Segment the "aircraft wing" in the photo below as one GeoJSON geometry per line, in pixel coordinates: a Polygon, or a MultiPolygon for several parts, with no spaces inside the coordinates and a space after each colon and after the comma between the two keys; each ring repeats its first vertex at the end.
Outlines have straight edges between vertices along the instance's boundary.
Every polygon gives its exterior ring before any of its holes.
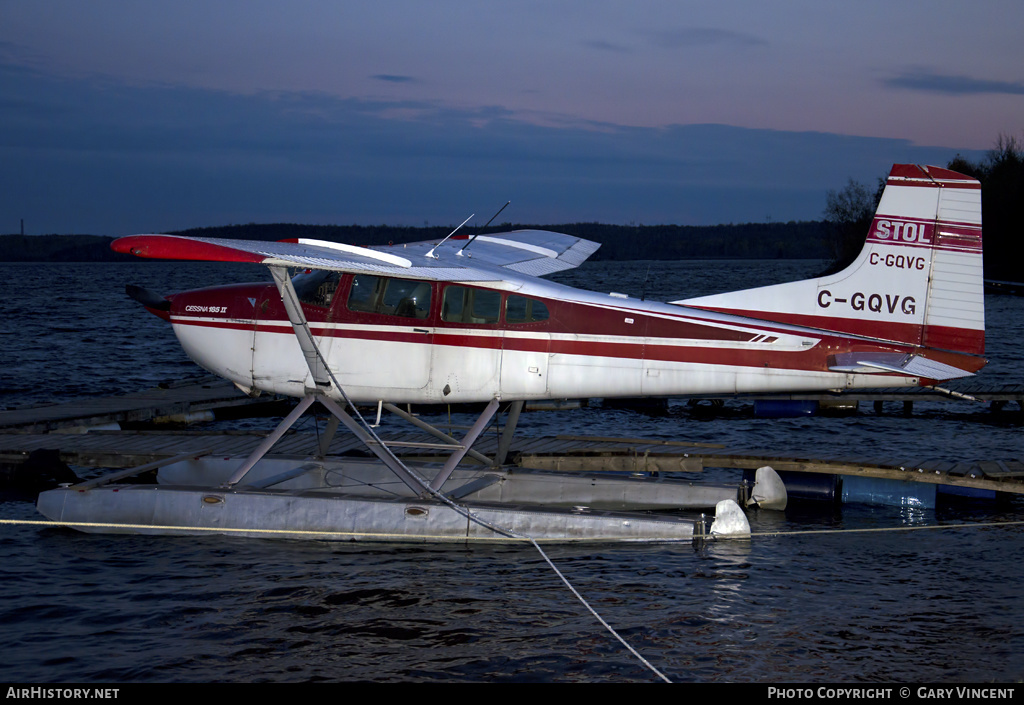
{"type": "Polygon", "coordinates": [[[117,239],[111,244],[112,250],[147,258],[237,262],[341,271],[387,274],[413,278],[448,281],[496,281],[510,278],[509,271],[536,277],[578,266],[599,247],[598,243],[558,233],[535,230],[523,230],[504,233],[481,235],[470,242],[468,235],[450,239],[439,245],[440,240],[369,248],[311,239],[295,239],[277,242],[198,237],[162,234],[135,235],[117,239]]]}

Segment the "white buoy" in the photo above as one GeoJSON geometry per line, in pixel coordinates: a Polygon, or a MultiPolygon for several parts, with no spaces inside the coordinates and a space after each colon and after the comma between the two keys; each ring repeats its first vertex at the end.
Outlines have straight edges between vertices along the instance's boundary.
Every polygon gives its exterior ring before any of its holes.
{"type": "Polygon", "coordinates": [[[715,518],[710,529],[711,535],[726,536],[750,535],[750,526],[745,514],[740,506],[733,499],[727,499],[718,502],[715,509],[715,518]]]}
{"type": "Polygon", "coordinates": [[[750,499],[747,501],[747,505],[755,504],[762,509],[783,510],[787,507],[788,496],[785,485],[775,470],[769,466],[764,466],[756,470],[755,482],[750,499]]]}

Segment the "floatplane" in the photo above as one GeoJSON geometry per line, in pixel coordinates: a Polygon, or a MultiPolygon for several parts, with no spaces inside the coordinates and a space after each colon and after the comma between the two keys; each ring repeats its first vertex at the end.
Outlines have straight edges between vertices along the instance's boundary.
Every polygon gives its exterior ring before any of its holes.
{"type": "MultiPolygon", "coordinates": [[[[815,391],[928,385],[972,375],[985,365],[980,183],[938,166],[896,165],[892,169],[861,253],[847,269],[820,278],[664,303],[575,289],[540,278],[581,264],[599,247],[596,242],[553,232],[526,230],[468,236],[455,231],[444,240],[376,247],[303,239],[265,242],[155,234],[124,237],[111,243],[115,251],[150,258],[251,263],[268,267],[274,283],[221,286],[162,296],[134,286],[128,292],[151,312],[169,321],[189,358],[250,394],[266,392],[299,398],[292,411],[248,458],[187,458],[160,467],[157,485],[117,485],[123,474],[41,493],[37,507],[48,518],[87,530],[181,534],[204,532],[346,540],[489,540],[527,537],[556,540],[692,540],[704,521],[635,511],[699,505],[715,507],[711,532],[729,536],[750,532],[734,486],[697,494],[690,483],[663,478],[595,477],[507,468],[504,457],[524,400],[815,391]],[[463,438],[455,439],[415,418],[451,451],[444,463],[413,464],[403,461],[360,415],[355,404],[379,404],[402,416],[401,403],[477,403],[487,405],[463,438]],[[268,455],[276,440],[315,402],[332,417],[318,452],[302,459],[268,455]],[[329,458],[326,444],[341,424],[360,438],[375,458],[329,458]],[[494,459],[471,450],[501,405],[509,408],[501,445],[494,459]]],[[[769,470],[749,501],[784,506],[785,490],[769,470]]]]}

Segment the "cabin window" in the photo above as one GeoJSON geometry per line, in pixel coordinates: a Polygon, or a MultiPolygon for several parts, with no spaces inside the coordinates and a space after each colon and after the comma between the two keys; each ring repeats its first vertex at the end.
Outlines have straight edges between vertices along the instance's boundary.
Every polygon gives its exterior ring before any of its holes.
{"type": "Polygon", "coordinates": [[[442,320],[448,322],[476,324],[497,324],[500,316],[501,300],[501,292],[484,289],[477,289],[459,286],[448,286],[445,290],[442,306],[442,320]]]}
{"type": "Polygon", "coordinates": [[[424,281],[397,279],[362,274],[354,277],[348,300],[348,307],[351,311],[373,313],[425,320],[429,315],[431,299],[431,285],[424,281]]]}
{"type": "Polygon", "coordinates": [[[544,321],[549,318],[548,310],[545,304],[538,300],[515,295],[510,295],[507,300],[506,307],[506,322],[510,324],[518,324],[544,321]]]}
{"type": "Polygon", "coordinates": [[[292,284],[301,303],[321,307],[329,307],[340,280],[340,273],[326,270],[306,270],[292,277],[292,284]]]}
{"type": "Polygon", "coordinates": [[[408,318],[425,319],[429,316],[431,296],[431,288],[429,282],[397,279],[388,279],[381,300],[381,307],[384,313],[408,318]]]}

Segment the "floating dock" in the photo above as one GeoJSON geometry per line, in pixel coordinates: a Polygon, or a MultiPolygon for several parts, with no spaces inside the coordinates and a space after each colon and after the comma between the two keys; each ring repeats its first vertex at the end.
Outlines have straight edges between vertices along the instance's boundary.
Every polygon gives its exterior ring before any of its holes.
{"type": "Polygon", "coordinates": [[[166,384],[140,392],[110,397],[85,397],[72,403],[44,405],[0,411],[0,432],[57,432],[72,433],[115,424],[152,423],[184,423],[213,420],[215,411],[225,412],[232,409],[241,412],[242,407],[248,407],[248,415],[254,415],[258,407],[282,403],[282,398],[271,395],[252,397],[242,394],[231,382],[215,377],[206,377],[199,379],[166,384]]]}
{"type": "MultiPolygon", "coordinates": [[[[697,473],[709,468],[752,470],[767,465],[782,473],[808,473],[936,485],[1024,495],[1024,462],[1017,459],[955,462],[924,458],[861,458],[789,456],[745,448],[693,443],[560,435],[514,439],[509,456],[510,463],[519,467],[566,472],[697,473]]],[[[257,447],[265,435],[257,432],[122,431],[100,431],[78,435],[54,434],[0,434],[0,454],[9,457],[27,456],[32,450],[58,450],[61,460],[71,465],[118,468],[134,467],[180,455],[245,457],[257,447]]],[[[408,433],[389,436],[388,445],[404,459],[426,461],[439,459],[442,446],[423,434],[408,433]]],[[[316,454],[318,440],[315,433],[288,433],[275,447],[275,454],[301,457],[316,454]]],[[[333,440],[328,455],[341,456],[364,453],[361,444],[353,438],[344,437],[333,440]]],[[[490,434],[477,440],[473,449],[484,455],[494,455],[499,441],[490,434]]]]}
{"type": "MultiPolygon", "coordinates": [[[[294,400],[273,395],[247,396],[226,380],[211,376],[165,384],[146,391],[110,397],[85,397],[72,403],[44,405],[0,411],[0,434],[15,432],[80,432],[114,425],[184,423],[213,420],[215,416],[231,415],[238,417],[272,413],[293,406],[294,400]]],[[[966,397],[989,404],[992,410],[1013,409],[1024,410],[1024,385],[993,385],[961,384],[942,391],[931,388],[899,388],[830,393],[804,393],[761,395],[711,395],[686,398],[692,407],[704,402],[723,403],[728,400],[749,401],[812,401],[824,406],[856,405],[869,401],[877,412],[885,402],[902,402],[906,412],[916,402],[962,400],[966,397]]],[[[527,409],[560,410],[578,408],[582,403],[578,400],[554,400],[527,404],[527,409]]],[[[667,399],[646,399],[643,406],[666,405],[667,399]]],[[[611,404],[629,406],[629,400],[609,400],[611,404]]]]}
{"type": "MultiPolygon", "coordinates": [[[[508,458],[511,465],[542,470],[596,472],[663,473],[700,473],[706,468],[730,468],[748,471],[767,465],[784,474],[843,478],[841,492],[848,501],[888,493],[870,483],[913,483],[920,489],[902,492],[902,496],[926,495],[938,488],[959,488],[966,494],[1024,494],[1024,463],[1019,459],[976,460],[959,462],[922,457],[886,458],[815,457],[785,455],[754,449],[679,441],[561,435],[513,439],[508,458]]],[[[0,412],[0,455],[13,461],[37,450],[56,450],[69,465],[119,468],[134,467],[184,454],[232,457],[249,455],[266,434],[252,431],[209,431],[151,426],[142,430],[103,430],[102,424],[186,420],[227,411],[235,415],[267,413],[260,405],[287,405],[289,401],[270,396],[253,399],[242,394],[228,383],[210,378],[189,384],[176,385],[132,395],[0,412]]],[[[452,448],[450,444],[415,431],[393,435],[386,441],[395,453],[414,461],[433,461],[452,448]]],[[[845,395],[776,395],[772,398],[844,397],[858,400],[889,401],[926,400],[949,396],[926,390],[882,390],[845,395]]],[[[291,431],[274,448],[275,454],[305,456],[318,453],[318,433],[291,431]]],[[[962,392],[994,404],[1023,401],[1024,385],[997,388],[964,387],[962,392]]],[[[335,437],[327,450],[332,456],[363,455],[366,449],[355,438],[343,434],[335,437]]],[[[481,456],[494,457],[500,447],[499,433],[485,432],[473,446],[478,462],[481,456]]]]}
{"type": "Polygon", "coordinates": [[[961,383],[944,388],[919,387],[915,388],[885,388],[824,393],[800,393],[761,395],[713,395],[689,398],[689,403],[694,406],[703,402],[722,403],[728,400],[740,400],[757,402],[806,402],[815,404],[823,411],[856,410],[860,403],[870,403],[876,413],[881,413],[886,402],[902,402],[904,414],[910,414],[915,403],[921,403],[956,400],[971,404],[986,403],[992,411],[1012,410],[1015,404],[1017,411],[1024,411],[1024,385],[984,385],[969,383],[961,383]]]}

